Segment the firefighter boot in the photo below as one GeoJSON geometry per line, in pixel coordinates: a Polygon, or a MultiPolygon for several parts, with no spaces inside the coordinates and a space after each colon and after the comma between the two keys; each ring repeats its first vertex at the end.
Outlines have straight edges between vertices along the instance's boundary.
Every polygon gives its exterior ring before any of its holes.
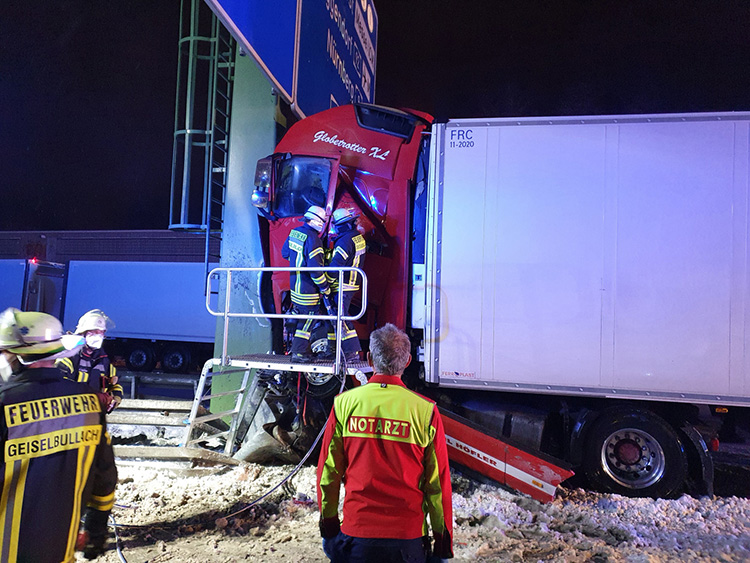
{"type": "Polygon", "coordinates": [[[82,539],[79,535],[79,541],[86,544],[81,546],[85,558],[89,560],[96,559],[106,551],[108,535],[107,522],[109,515],[109,511],[102,511],[89,507],[86,511],[83,524],[84,531],[82,539]]]}

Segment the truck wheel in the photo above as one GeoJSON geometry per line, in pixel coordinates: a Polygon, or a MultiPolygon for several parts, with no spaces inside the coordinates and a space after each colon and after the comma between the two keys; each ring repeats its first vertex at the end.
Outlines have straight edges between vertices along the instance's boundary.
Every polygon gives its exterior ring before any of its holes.
{"type": "Polygon", "coordinates": [[[687,456],[683,445],[677,434],[665,420],[649,411],[616,408],[603,411],[593,424],[588,434],[584,456],[584,472],[591,486],[601,491],[633,497],[674,498],[681,494],[687,474],[687,456]]]}
{"type": "Polygon", "coordinates": [[[126,365],[130,371],[150,372],[155,368],[155,354],[153,348],[147,344],[137,344],[130,348],[126,358],[126,365]]]}
{"type": "Polygon", "coordinates": [[[185,373],[189,370],[191,363],[191,355],[189,350],[183,346],[170,346],[165,349],[161,359],[162,367],[165,372],[174,373],[185,373]]]}
{"type": "Polygon", "coordinates": [[[338,393],[341,387],[341,380],[334,374],[309,372],[304,374],[309,385],[307,388],[307,393],[312,396],[322,399],[328,398],[338,393]]]}

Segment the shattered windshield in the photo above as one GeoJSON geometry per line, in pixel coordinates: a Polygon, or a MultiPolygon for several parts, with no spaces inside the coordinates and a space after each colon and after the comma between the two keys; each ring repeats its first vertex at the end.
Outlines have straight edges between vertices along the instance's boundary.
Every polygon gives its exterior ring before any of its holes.
{"type": "Polygon", "coordinates": [[[325,207],[331,171],[332,162],[328,159],[312,157],[296,156],[279,162],[275,185],[274,212],[277,217],[302,216],[311,205],[325,207]]]}

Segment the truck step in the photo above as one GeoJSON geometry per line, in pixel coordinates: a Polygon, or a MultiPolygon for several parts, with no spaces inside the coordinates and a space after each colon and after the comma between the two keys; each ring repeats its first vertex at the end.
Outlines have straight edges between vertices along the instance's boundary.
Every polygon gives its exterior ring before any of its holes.
{"type": "MultiPolygon", "coordinates": [[[[303,362],[286,355],[262,354],[251,354],[247,355],[234,356],[230,358],[230,364],[235,367],[240,367],[262,369],[276,369],[284,371],[294,371],[308,373],[334,373],[335,362],[331,360],[317,358],[303,362]]],[[[358,372],[366,373],[370,373],[374,370],[364,360],[360,360],[352,362],[348,362],[346,367],[348,375],[354,375],[358,372]]]]}
{"type": "Polygon", "coordinates": [[[241,465],[240,461],[215,451],[199,448],[195,448],[160,446],[121,445],[113,447],[117,459],[136,460],[171,461],[183,462],[217,464],[232,465],[241,465]]]}

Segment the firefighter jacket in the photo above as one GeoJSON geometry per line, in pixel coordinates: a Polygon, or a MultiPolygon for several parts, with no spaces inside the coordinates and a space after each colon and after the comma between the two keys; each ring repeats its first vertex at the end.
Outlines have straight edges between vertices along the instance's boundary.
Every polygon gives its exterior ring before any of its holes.
{"type": "Polygon", "coordinates": [[[428,535],[427,519],[428,515],[435,542],[433,553],[442,558],[452,557],[452,497],[447,449],[442,421],[436,405],[431,401],[407,389],[399,377],[375,374],[367,384],[337,395],[325,430],[317,471],[317,490],[321,519],[321,532],[324,538],[335,536],[339,529],[338,512],[340,485],[344,482],[345,490],[341,531],[350,536],[363,538],[414,539],[428,535]]]}
{"type": "Polygon", "coordinates": [[[55,364],[63,371],[66,378],[85,383],[98,392],[122,399],[123,393],[123,388],[117,381],[116,368],[112,365],[108,356],[103,349],[95,349],[84,346],[80,352],[73,357],[58,359],[55,364]]]}
{"type": "Polygon", "coordinates": [[[83,506],[87,505],[102,511],[110,511],[113,505],[117,473],[104,413],[97,397],[88,386],[62,378],[60,370],[53,368],[33,368],[23,372],[10,382],[0,386],[0,437],[3,455],[3,487],[0,499],[0,562],[58,563],[75,561],[75,545],[83,506]]]}
{"type": "MultiPolygon", "coordinates": [[[[317,232],[309,224],[305,224],[292,230],[282,248],[282,256],[289,260],[290,267],[324,267],[324,250],[317,232]]],[[[290,277],[291,299],[294,304],[311,307],[317,306],[320,301],[320,293],[329,294],[330,289],[324,272],[304,271],[300,272],[291,272],[290,277]]]]}
{"type": "MultiPolygon", "coordinates": [[[[363,268],[366,250],[366,245],[364,237],[360,234],[356,228],[352,225],[349,230],[343,232],[336,238],[329,266],[334,267],[354,267],[363,268]]],[[[344,277],[343,290],[346,292],[359,290],[361,280],[361,275],[356,272],[344,272],[344,277]]],[[[334,291],[338,291],[338,272],[330,271],[327,272],[328,280],[334,291]]]]}

